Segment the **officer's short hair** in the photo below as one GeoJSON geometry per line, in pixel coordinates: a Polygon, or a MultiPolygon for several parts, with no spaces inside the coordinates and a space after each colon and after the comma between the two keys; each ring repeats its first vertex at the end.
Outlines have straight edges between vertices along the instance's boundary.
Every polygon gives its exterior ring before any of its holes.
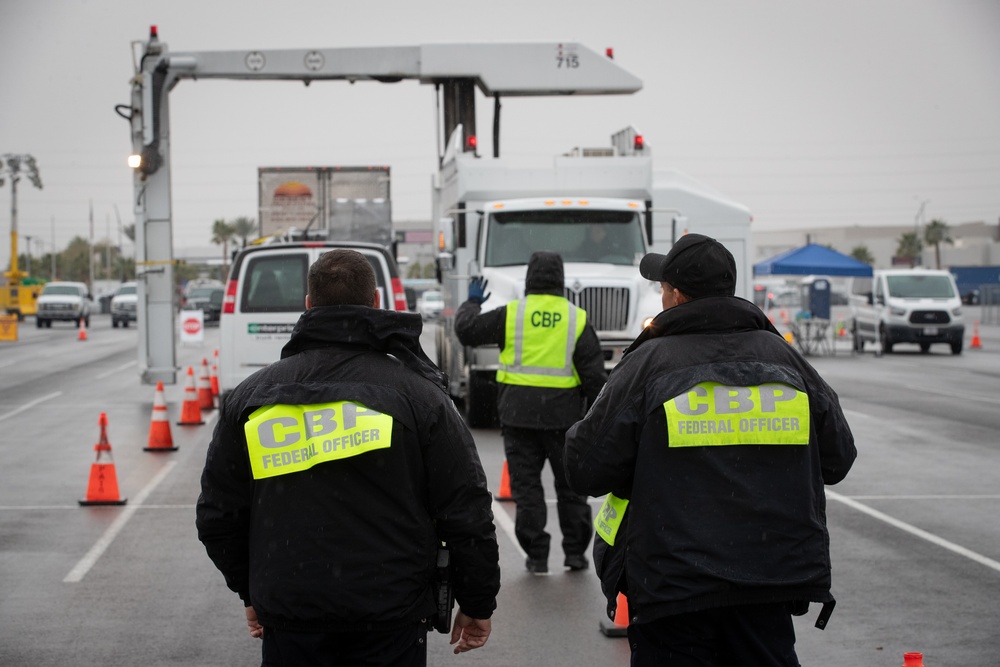
{"type": "Polygon", "coordinates": [[[311,266],[308,273],[308,292],[312,306],[351,305],[372,306],[376,289],[376,280],[373,268],[367,258],[355,250],[339,248],[322,254],[311,266]]]}

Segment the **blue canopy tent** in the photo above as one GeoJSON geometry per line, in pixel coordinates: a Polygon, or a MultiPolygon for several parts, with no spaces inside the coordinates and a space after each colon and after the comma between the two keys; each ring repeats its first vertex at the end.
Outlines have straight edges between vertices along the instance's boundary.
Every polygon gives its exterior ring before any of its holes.
{"type": "Polygon", "coordinates": [[[826,247],[816,244],[807,244],[806,246],[788,251],[754,265],[754,275],[800,275],[851,276],[870,277],[874,273],[870,265],[826,247]]]}
{"type": "MultiPolygon", "coordinates": [[[[870,265],[821,245],[809,244],[803,247],[791,250],[754,265],[755,276],[770,275],[799,275],[853,277],[870,277],[874,274],[870,265]]],[[[824,278],[818,278],[809,285],[803,285],[803,306],[806,310],[787,323],[796,343],[804,354],[828,352],[833,353],[834,347],[830,334],[830,282],[824,278]]]]}

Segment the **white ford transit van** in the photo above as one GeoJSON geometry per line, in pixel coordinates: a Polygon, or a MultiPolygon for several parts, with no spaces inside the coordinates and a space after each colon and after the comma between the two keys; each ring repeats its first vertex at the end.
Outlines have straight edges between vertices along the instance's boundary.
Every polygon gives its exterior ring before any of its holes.
{"type": "Polygon", "coordinates": [[[386,247],[375,243],[308,241],[265,244],[244,248],[234,259],[226,289],[220,319],[219,366],[218,371],[220,399],[224,401],[226,393],[255,371],[279,359],[282,347],[286,344],[300,315],[304,311],[308,269],[321,254],[336,248],[349,248],[359,252],[368,258],[374,270],[383,309],[407,311],[405,294],[395,260],[386,247]]]}
{"type": "Polygon", "coordinates": [[[953,276],[946,270],[916,269],[876,270],[872,278],[854,278],[849,299],[852,318],[852,332],[855,351],[862,351],[866,342],[881,341],[883,352],[890,353],[896,343],[914,343],[919,345],[921,352],[927,353],[932,343],[944,343],[950,345],[953,354],[961,354],[965,328],[960,297],[953,276]]]}

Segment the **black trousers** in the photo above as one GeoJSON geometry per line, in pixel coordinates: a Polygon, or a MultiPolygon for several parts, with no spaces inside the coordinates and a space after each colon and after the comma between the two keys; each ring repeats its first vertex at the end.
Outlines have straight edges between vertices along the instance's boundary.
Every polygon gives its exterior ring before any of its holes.
{"type": "Polygon", "coordinates": [[[388,632],[299,632],[264,628],[261,667],[427,667],[427,626],[416,624],[388,632]]]}
{"type": "Polygon", "coordinates": [[[553,473],[557,500],[557,509],[560,527],[563,536],[562,547],[565,555],[584,555],[594,531],[591,510],[586,497],[573,492],[567,484],[563,466],[563,454],[565,446],[565,430],[530,429],[502,426],[512,497],[516,504],[515,534],[521,547],[531,560],[548,560],[551,537],[545,530],[547,511],[541,476],[546,459],[553,473]]]}
{"type": "Polygon", "coordinates": [[[628,627],[627,632],[632,654],[630,667],[731,667],[737,665],[744,667],[800,667],[794,648],[795,635],[790,612],[786,604],[775,604],[734,606],[666,617],[647,623],[633,624],[628,627]]]}

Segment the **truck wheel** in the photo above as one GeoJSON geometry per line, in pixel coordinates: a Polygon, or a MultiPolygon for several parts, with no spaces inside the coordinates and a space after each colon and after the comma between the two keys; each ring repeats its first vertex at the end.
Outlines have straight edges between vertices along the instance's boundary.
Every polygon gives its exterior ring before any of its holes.
{"type": "Polygon", "coordinates": [[[467,423],[470,428],[492,428],[497,422],[497,389],[495,381],[491,378],[489,373],[479,372],[470,372],[468,386],[464,402],[467,423]]]}
{"type": "Polygon", "coordinates": [[[853,347],[855,352],[860,353],[864,352],[864,340],[861,338],[855,322],[855,324],[852,329],[853,339],[853,347]]]}
{"type": "Polygon", "coordinates": [[[952,343],[951,344],[952,355],[960,355],[962,351],[963,347],[963,343],[962,339],[952,343]]]}
{"type": "Polygon", "coordinates": [[[118,328],[119,323],[117,319],[113,318],[112,319],[112,328],[118,328]]]}
{"type": "Polygon", "coordinates": [[[919,344],[921,353],[925,354],[929,352],[930,348],[930,343],[921,343],[919,344]]]}
{"type": "Polygon", "coordinates": [[[122,320],[121,324],[123,328],[128,328],[129,326],[129,322],[126,318],[125,320],[122,320]]]}
{"type": "Polygon", "coordinates": [[[90,316],[88,315],[83,319],[85,319],[85,323],[87,328],[90,328],[90,316]]]}
{"type": "Polygon", "coordinates": [[[880,330],[881,345],[883,353],[891,353],[892,351],[893,343],[890,338],[885,328],[883,326],[880,330]]]}
{"type": "Polygon", "coordinates": [[[43,319],[36,316],[36,327],[40,329],[43,328],[44,324],[44,320],[43,319]]]}

